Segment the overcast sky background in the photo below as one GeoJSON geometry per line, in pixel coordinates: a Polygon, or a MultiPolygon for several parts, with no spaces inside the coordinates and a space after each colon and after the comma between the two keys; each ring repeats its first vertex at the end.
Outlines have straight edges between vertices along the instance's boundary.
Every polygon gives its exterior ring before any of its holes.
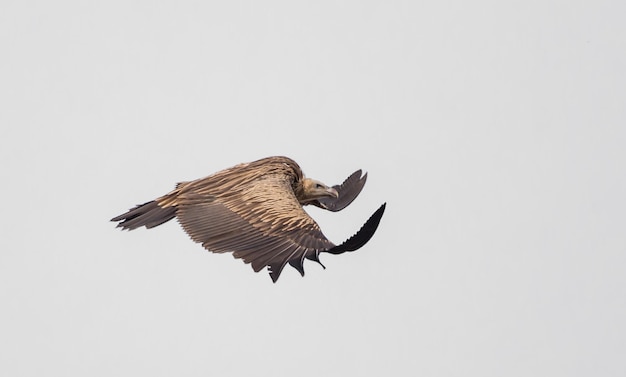
{"type": "Polygon", "coordinates": [[[433,2],[401,1],[176,1],[166,2],[4,1],[0,2],[0,158],[2,162],[0,262],[0,375],[16,376],[625,376],[626,350],[626,30],[623,3],[614,1],[433,2]],[[353,234],[382,202],[389,203],[377,233],[362,250],[337,256],[321,255],[327,269],[308,261],[304,278],[288,266],[277,284],[229,255],[212,254],[190,241],[175,220],[153,230],[119,231],[108,220],[132,207],[170,191],[176,182],[198,178],[230,166],[272,155],[287,155],[297,160],[308,176],[336,185],[359,167],[370,173],[366,187],[352,205],[338,214],[310,208],[309,212],[336,244],[353,234]]]}

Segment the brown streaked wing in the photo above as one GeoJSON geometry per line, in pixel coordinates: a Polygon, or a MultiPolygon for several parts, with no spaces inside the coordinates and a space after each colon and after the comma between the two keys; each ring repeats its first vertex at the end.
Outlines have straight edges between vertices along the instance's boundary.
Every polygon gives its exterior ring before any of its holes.
{"type": "Polygon", "coordinates": [[[207,250],[218,253],[233,252],[234,257],[243,259],[245,263],[251,263],[254,270],[258,271],[270,265],[270,275],[275,282],[285,265],[292,260],[302,260],[307,253],[331,249],[334,245],[322,233],[316,222],[304,211],[293,193],[290,176],[281,174],[267,175],[240,187],[235,191],[217,195],[214,194],[189,192],[186,196],[188,200],[182,199],[178,204],[177,216],[182,226],[194,241],[201,243],[207,250]],[[203,195],[207,195],[206,201],[201,200],[203,195]]]}

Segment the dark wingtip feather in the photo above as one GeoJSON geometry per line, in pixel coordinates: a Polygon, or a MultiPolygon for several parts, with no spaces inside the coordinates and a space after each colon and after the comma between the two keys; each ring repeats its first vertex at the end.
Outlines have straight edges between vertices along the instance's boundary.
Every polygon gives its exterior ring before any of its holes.
{"type": "Polygon", "coordinates": [[[304,265],[304,258],[297,258],[299,259],[294,259],[288,262],[294,268],[304,277],[305,273],[303,263],[304,265]]]}
{"type": "Polygon", "coordinates": [[[316,262],[324,268],[322,269],[326,269],[326,268],[321,262],[319,258],[319,251],[317,251],[309,255],[307,253],[306,258],[308,259],[316,262]]]}
{"type": "Polygon", "coordinates": [[[152,201],[139,205],[138,205],[127,212],[111,219],[110,221],[119,222],[116,227],[126,230],[132,230],[142,226],[146,226],[146,228],[151,228],[162,224],[170,220],[175,217],[176,211],[176,207],[168,207],[166,208],[160,207],[156,201],[152,201]]]}
{"type": "Polygon", "coordinates": [[[268,266],[269,274],[274,284],[278,279],[282,271],[282,266],[277,263],[273,263],[275,264],[271,264],[268,266]]]}
{"type": "Polygon", "coordinates": [[[332,254],[340,254],[347,251],[354,251],[365,245],[371,238],[374,234],[380,222],[386,207],[386,203],[383,203],[366,222],[357,233],[341,244],[325,251],[332,254]]]}

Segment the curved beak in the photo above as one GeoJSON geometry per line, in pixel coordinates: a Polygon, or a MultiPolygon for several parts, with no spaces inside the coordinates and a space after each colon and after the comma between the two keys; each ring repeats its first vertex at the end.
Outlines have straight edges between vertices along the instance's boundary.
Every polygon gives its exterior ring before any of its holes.
{"type": "Polygon", "coordinates": [[[338,191],[334,188],[331,187],[326,190],[332,197],[337,198],[339,197],[339,195],[338,191]]]}

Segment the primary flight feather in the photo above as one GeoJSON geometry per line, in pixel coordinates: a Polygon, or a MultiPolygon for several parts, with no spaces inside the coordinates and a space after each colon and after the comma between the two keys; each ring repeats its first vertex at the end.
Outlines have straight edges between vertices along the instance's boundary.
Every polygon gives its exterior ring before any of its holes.
{"type": "Polygon", "coordinates": [[[112,219],[121,228],[131,230],[141,227],[152,228],[176,217],[189,236],[209,251],[219,253],[232,252],[235,258],[240,258],[257,272],[267,266],[272,280],[276,282],[287,262],[304,276],[303,260],[308,259],[319,262],[319,252],[336,254],[359,249],[373,236],[385,209],[385,203],[370,217],[357,233],[340,245],[335,245],[324,236],[319,226],[302,207],[306,205],[314,205],[330,211],[339,211],[347,206],[358,196],[364,185],[367,177],[358,170],[350,176],[340,185],[329,187],[318,181],[305,177],[297,163],[290,158],[277,156],[238,165],[198,180],[179,183],[173,191],[155,200],[139,205],[125,213],[112,219]]]}

